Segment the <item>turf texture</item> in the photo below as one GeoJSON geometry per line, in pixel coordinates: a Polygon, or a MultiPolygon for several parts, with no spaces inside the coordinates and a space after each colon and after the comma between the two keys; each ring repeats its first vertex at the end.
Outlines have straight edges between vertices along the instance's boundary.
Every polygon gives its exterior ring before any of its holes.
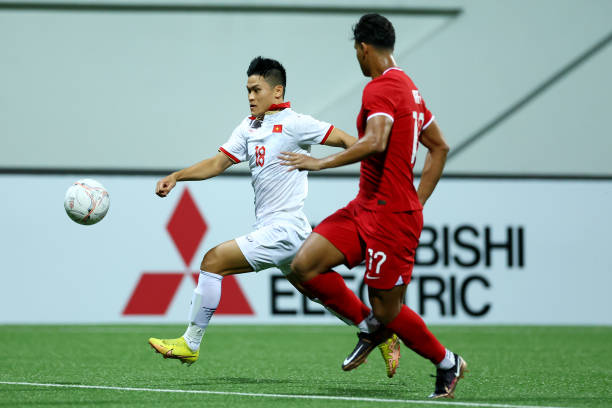
{"type": "Polygon", "coordinates": [[[165,360],[147,344],[148,337],[176,338],[183,333],[184,326],[118,325],[26,326],[0,325],[0,341],[4,348],[0,356],[0,407],[347,407],[420,407],[445,406],[612,407],[612,327],[458,326],[435,326],[431,329],[445,345],[461,354],[468,363],[470,371],[458,386],[455,399],[433,404],[425,398],[433,389],[435,369],[432,365],[402,345],[402,359],[396,376],[388,380],[378,349],[370,355],[366,364],[351,372],[343,372],[340,367],[343,359],[352,349],[356,341],[355,330],[346,326],[211,326],[206,333],[199,361],[190,367],[175,360],[165,360]],[[74,385],[112,387],[116,388],[75,388],[74,385]],[[8,384],[18,382],[48,385],[8,384]]]}

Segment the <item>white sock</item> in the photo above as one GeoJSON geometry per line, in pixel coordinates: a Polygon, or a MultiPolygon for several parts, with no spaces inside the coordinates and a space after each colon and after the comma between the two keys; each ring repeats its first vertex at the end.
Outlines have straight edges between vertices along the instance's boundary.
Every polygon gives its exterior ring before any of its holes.
{"type": "Polygon", "coordinates": [[[380,321],[379,321],[374,317],[373,312],[369,312],[371,313],[361,322],[357,325],[361,332],[366,333],[372,333],[376,331],[381,325],[380,321]]]}
{"type": "Polygon", "coordinates": [[[198,281],[198,285],[194,290],[191,302],[189,316],[189,326],[183,336],[191,350],[195,351],[199,349],[202,338],[211,318],[219,304],[221,295],[221,283],[223,276],[211,273],[205,271],[201,271],[198,281]]]}
{"type": "Polygon", "coordinates": [[[372,311],[365,320],[368,326],[369,332],[372,333],[379,329],[381,325],[380,321],[378,321],[374,316],[372,311]]]}
{"type": "Polygon", "coordinates": [[[366,333],[370,333],[370,331],[366,321],[366,318],[357,325],[358,329],[359,327],[360,332],[366,333]]]}
{"type": "Polygon", "coordinates": [[[453,354],[450,350],[446,349],[446,354],[444,358],[437,366],[439,368],[445,370],[447,370],[451,368],[455,365],[455,359],[453,354]]]}

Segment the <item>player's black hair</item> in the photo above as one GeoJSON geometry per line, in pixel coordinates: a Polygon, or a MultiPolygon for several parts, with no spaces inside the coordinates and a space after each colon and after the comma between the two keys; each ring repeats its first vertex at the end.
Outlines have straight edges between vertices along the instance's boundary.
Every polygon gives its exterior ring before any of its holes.
{"type": "Polygon", "coordinates": [[[273,59],[265,58],[258,56],[252,60],[247,70],[247,76],[260,75],[273,87],[279,85],[283,85],[283,96],[286,88],[286,72],[281,63],[273,59]]]}
{"type": "Polygon", "coordinates": [[[388,19],[381,15],[376,13],[364,14],[353,27],[353,38],[356,42],[369,44],[382,49],[393,50],[395,42],[395,31],[393,25],[388,19]]]}

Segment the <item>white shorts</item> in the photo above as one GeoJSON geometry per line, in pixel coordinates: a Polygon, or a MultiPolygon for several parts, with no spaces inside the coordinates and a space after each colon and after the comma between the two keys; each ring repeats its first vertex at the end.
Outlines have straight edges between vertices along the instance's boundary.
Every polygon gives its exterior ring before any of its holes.
{"type": "Polygon", "coordinates": [[[263,226],[246,235],[241,236],[235,239],[240,249],[248,262],[255,272],[272,267],[278,267],[286,276],[290,271],[290,264],[297,253],[300,247],[311,231],[309,226],[299,225],[283,220],[263,226]]]}

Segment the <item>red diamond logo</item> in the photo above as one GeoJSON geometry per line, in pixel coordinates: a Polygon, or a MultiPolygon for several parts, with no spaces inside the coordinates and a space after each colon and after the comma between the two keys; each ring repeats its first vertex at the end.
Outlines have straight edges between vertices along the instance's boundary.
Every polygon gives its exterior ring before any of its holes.
{"type": "Polygon", "coordinates": [[[124,315],[164,315],[166,312],[184,276],[184,273],[152,273],[144,272],[141,276],[137,285],[123,312],[124,315]]]}
{"type": "Polygon", "coordinates": [[[206,223],[187,188],[185,188],[182,195],[166,228],[172,239],[184,262],[186,267],[188,268],[208,228],[206,223]]]}
{"type": "MultiPolygon", "coordinates": [[[[143,272],[123,311],[123,315],[165,315],[185,276],[190,274],[197,286],[199,273],[186,272],[143,272]]],[[[206,223],[187,188],[185,188],[173,213],[166,227],[188,270],[188,268],[208,228],[206,223]]],[[[237,280],[233,275],[225,277],[222,282],[222,297],[216,314],[247,315],[255,315],[237,280]]]]}

